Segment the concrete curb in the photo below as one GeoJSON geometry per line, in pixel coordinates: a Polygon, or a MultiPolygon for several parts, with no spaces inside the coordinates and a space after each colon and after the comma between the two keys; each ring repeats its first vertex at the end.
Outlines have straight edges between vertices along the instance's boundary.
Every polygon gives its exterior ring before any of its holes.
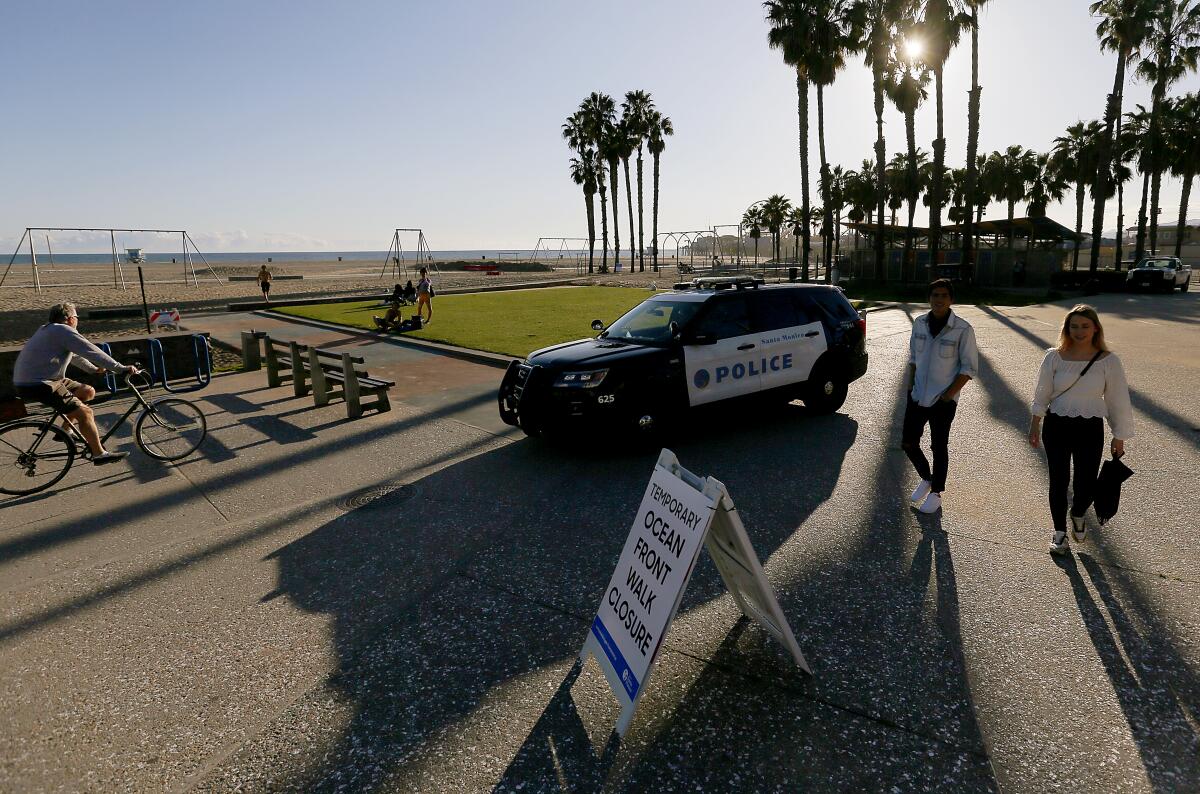
{"type": "Polygon", "coordinates": [[[255,311],[253,314],[267,318],[346,333],[356,336],[408,347],[503,369],[507,368],[509,364],[515,357],[464,348],[437,342],[400,337],[329,322],[296,317],[264,311],[255,311]]]}
{"type": "MultiPolygon", "coordinates": [[[[376,293],[337,296],[325,298],[311,298],[285,299],[268,303],[264,301],[252,301],[227,304],[226,312],[269,310],[273,308],[366,301],[378,299],[391,295],[389,290],[376,293]]],[[[437,291],[437,296],[494,292],[564,286],[586,283],[586,278],[571,278],[529,282],[518,282],[488,286],[482,286],[449,288],[437,291]]]]}

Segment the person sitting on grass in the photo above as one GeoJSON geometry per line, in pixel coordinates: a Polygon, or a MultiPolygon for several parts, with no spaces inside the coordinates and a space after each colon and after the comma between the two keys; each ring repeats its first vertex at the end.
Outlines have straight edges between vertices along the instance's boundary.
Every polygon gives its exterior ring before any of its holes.
{"type": "Polygon", "coordinates": [[[408,304],[416,304],[417,291],[411,279],[407,281],[407,282],[403,290],[402,297],[404,302],[408,304]]]}
{"type": "Polygon", "coordinates": [[[403,320],[401,313],[401,302],[395,299],[391,304],[384,317],[377,316],[373,316],[374,323],[377,328],[382,331],[390,331],[401,324],[403,320]]]}

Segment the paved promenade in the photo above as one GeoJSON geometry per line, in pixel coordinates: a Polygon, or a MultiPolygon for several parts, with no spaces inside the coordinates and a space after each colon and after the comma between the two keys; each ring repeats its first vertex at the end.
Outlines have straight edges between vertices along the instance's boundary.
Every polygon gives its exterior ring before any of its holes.
{"type": "Polygon", "coordinates": [[[201,316],[193,324],[231,342],[248,327],[363,354],[372,373],[396,380],[392,412],[349,421],[340,402],[318,409],[285,387],[268,389],[264,372],[223,376],[195,395],[209,417],[210,436],[197,455],[174,466],[148,460],[122,435],[128,465],[77,468],[51,493],[0,502],[0,791],[948,791],[1199,791],[1200,783],[1200,512],[1200,295],[1095,297],[1111,344],[1122,355],[1133,391],[1138,434],[1128,447],[1133,478],[1117,519],[1064,561],[1049,557],[1044,463],[1025,441],[1029,399],[1042,351],[1054,341],[1065,306],[960,310],[978,329],[982,376],[964,390],[951,442],[951,471],[942,514],[923,517],[906,506],[915,479],[899,446],[902,367],[914,307],[869,315],[870,370],[837,415],[815,418],[798,405],[726,413],[669,443],[686,467],[726,483],[815,675],[806,678],[762,630],[744,621],[707,558],[699,564],[628,737],[618,745],[610,736],[617,709],[598,670],[574,663],[658,452],[532,442],[497,420],[494,391],[503,370],[378,339],[252,315],[201,316]]]}

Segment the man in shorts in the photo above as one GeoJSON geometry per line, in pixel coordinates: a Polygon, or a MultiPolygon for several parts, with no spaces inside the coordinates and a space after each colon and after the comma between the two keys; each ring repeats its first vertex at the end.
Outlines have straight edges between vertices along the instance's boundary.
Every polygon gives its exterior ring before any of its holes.
{"type": "Polygon", "coordinates": [[[77,329],[78,317],[75,304],[61,303],[50,308],[49,323],[40,327],[23,347],[14,367],[13,380],[18,396],[25,400],[34,400],[62,412],[79,430],[87,442],[94,465],[103,465],[124,459],[128,452],[109,452],[104,449],[92,410],[86,403],[95,397],[96,392],[91,386],[66,378],[66,368],[72,364],[91,374],[103,374],[108,370],[137,373],[136,367],[121,365],[80,334],[77,329]]]}

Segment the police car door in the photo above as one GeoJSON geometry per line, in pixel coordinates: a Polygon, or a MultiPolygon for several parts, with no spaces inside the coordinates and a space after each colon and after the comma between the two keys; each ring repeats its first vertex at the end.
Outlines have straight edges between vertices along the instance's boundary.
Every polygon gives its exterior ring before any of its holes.
{"type": "Polygon", "coordinates": [[[751,301],[752,326],[757,333],[755,368],[761,372],[761,389],[766,390],[806,381],[814,364],[827,347],[826,337],[820,317],[807,310],[801,298],[802,290],[793,288],[779,289],[764,288],[753,295],[751,301]]]}
{"type": "Polygon", "coordinates": [[[756,366],[752,371],[749,364],[754,357],[758,334],[753,334],[745,293],[716,295],[706,307],[689,336],[704,344],[685,344],[683,348],[689,400],[689,404],[696,406],[758,391],[761,377],[756,366]]]}

